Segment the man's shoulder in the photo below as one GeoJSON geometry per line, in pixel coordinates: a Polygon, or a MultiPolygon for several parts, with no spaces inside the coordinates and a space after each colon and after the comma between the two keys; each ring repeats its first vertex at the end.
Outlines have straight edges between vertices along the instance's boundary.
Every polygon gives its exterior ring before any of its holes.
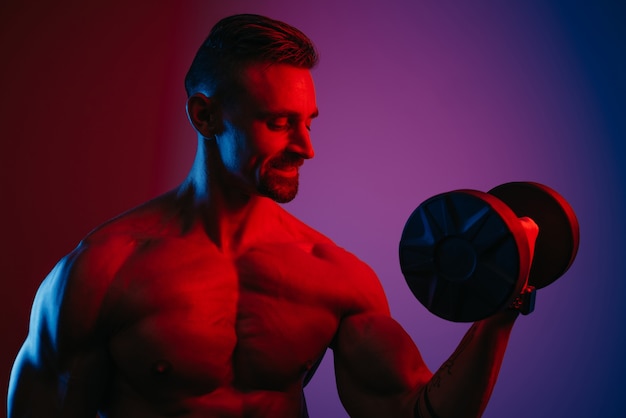
{"type": "Polygon", "coordinates": [[[132,254],[142,242],[156,238],[162,229],[163,220],[166,216],[163,209],[162,196],[129,210],[113,218],[98,226],[88,233],[72,251],[62,259],[55,268],[55,272],[64,280],[79,281],[86,284],[94,285],[98,283],[103,284],[113,279],[117,271],[132,254]]]}
{"type": "Polygon", "coordinates": [[[106,296],[119,271],[145,241],[155,238],[159,233],[160,225],[165,217],[162,196],[123,213],[97,227],[84,237],[75,248],[61,259],[41,284],[36,301],[43,306],[57,306],[58,310],[73,315],[78,315],[85,320],[71,322],[79,328],[78,323],[93,323],[106,296]]]}
{"type": "Polygon", "coordinates": [[[349,289],[360,288],[358,292],[351,292],[356,296],[371,300],[367,302],[376,305],[386,305],[383,289],[376,273],[369,265],[355,254],[343,248],[328,237],[284,210],[281,216],[290,227],[291,238],[303,248],[319,259],[325,260],[330,265],[334,266],[335,270],[343,273],[341,282],[349,289]]]}
{"type": "Polygon", "coordinates": [[[89,248],[100,250],[115,250],[118,246],[126,247],[128,243],[142,240],[153,239],[165,233],[167,223],[175,217],[171,209],[172,193],[168,193],[146,202],[122,213],[94,228],[81,242],[89,248]]]}
{"type": "Polygon", "coordinates": [[[320,258],[333,260],[333,261],[348,265],[362,273],[367,272],[367,276],[375,275],[369,266],[356,255],[337,244],[329,237],[317,230],[283,209],[279,216],[284,226],[284,233],[291,242],[305,248],[314,255],[320,258]]]}
{"type": "MultiPolygon", "coordinates": [[[[61,333],[66,340],[77,341],[93,332],[92,327],[97,323],[104,300],[117,273],[133,251],[136,243],[129,235],[113,231],[114,227],[102,226],[93,231],[56,264],[40,285],[36,295],[33,307],[34,329],[31,337],[37,339],[36,334],[55,335],[54,340],[59,339],[61,333]]],[[[50,350],[55,351],[60,348],[56,346],[50,350]]],[[[52,340],[45,343],[51,346],[52,340]]]]}

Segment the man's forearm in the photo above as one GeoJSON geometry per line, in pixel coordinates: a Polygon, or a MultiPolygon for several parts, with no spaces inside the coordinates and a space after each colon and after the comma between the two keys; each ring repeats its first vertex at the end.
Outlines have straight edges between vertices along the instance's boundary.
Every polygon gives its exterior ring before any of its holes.
{"type": "Polygon", "coordinates": [[[421,418],[481,417],[490,397],[497,378],[514,321],[518,314],[513,311],[507,311],[478,322],[472,325],[451,357],[441,366],[421,392],[417,400],[415,416],[421,418]]]}

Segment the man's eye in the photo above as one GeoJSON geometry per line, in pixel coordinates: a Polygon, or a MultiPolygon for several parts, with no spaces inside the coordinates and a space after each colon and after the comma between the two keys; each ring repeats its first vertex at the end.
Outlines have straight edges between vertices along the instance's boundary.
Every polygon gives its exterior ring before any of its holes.
{"type": "Polygon", "coordinates": [[[270,129],[275,130],[280,130],[288,128],[290,126],[290,122],[288,118],[286,117],[279,117],[269,120],[267,123],[267,125],[270,129]]]}

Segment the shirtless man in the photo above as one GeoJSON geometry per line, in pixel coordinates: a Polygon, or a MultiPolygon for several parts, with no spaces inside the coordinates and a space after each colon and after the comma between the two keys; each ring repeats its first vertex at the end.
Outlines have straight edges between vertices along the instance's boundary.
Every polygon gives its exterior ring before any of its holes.
{"type": "Polygon", "coordinates": [[[97,228],[57,265],[41,285],[34,302],[28,336],[16,360],[11,377],[9,396],[9,417],[145,417],[307,417],[302,386],[327,348],[333,349],[338,390],[344,407],[352,417],[480,417],[490,396],[517,312],[507,311],[474,324],[450,359],[434,375],[427,369],[413,341],[390,316],[383,290],[373,271],[361,261],[284,211],[278,204],[293,199],[297,191],[299,166],[314,155],[308,131],[318,112],[310,70],[318,60],[312,44],[300,31],[283,23],[251,14],[226,18],[216,25],[196,56],[186,80],[188,117],[198,133],[198,151],[188,178],[178,188],[97,228]]]}

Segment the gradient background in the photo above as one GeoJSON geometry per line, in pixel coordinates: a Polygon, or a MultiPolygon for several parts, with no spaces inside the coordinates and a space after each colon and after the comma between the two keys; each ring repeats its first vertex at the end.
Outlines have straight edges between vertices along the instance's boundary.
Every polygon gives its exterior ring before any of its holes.
{"type": "MultiPolygon", "coordinates": [[[[4,0],[0,4],[0,106],[2,220],[0,389],[5,392],[12,361],[27,331],[27,319],[34,292],[51,267],[97,224],[178,184],[191,166],[196,139],[184,113],[183,77],[199,44],[217,19],[239,11],[265,14],[298,26],[314,40],[321,53],[321,63],[314,72],[321,115],[312,128],[317,157],[303,166],[301,194],[287,209],[369,263],[379,273],[394,314],[417,342],[428,365],[435,370],[450,354],[469,325],[448,323],[431,315],[412,298],[398,268],[397,245],[403,224],[416,205],[433,194],[462,187],[486,190],[505,181],[532,180],[550,184],[568,199],[578,214],[582,238],[578,259],[564,278],[538,294],[536,313],[518,320],[486,417],[626,417],[625,315],[626,271],[623,242],[626,235],[625,197],[626,17],[624,2],[484,1],[473,2],[390,0],[251,1],[69,1],[59,2],[4,0]]],[[[307,391],[311,417],[345,417],[337,397],[329,354],[307,391]]]]}

